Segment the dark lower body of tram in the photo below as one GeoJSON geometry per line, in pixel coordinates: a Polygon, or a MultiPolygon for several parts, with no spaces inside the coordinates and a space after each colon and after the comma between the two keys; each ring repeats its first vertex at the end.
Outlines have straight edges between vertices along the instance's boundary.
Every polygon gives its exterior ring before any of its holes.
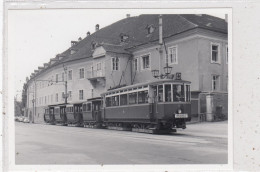
{"type": "Polygon", "coordinates": [[[167,103],[163,102],[163,103],[152,104],[145,103],[147,104],[139,104],[123,106],[107,107],[103,111],[103,119],[105,126],[110,127],[122,127],[126,129],[130,129],[133,131],[142,132],[155,133],[158,131],[162,131],[167,132],[176,131],[177,127],[178,128],[186,129],[186,121],[190,120],[191,108],[191,103],[175,103],[171,102],[167,103]]]}
{"type": "Polygon", "coordinates": [[[82,112],[76,113],[70,113],[68,112],[66,113],[67,117],[67,124],[70,125],[74,125],[78,127],[84,126],[83,125],[83,123],[82,112]]]}

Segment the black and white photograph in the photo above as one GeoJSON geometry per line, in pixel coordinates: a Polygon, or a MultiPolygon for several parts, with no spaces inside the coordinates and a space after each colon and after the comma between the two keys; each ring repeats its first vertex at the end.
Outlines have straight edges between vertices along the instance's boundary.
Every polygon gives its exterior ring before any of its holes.
{"type": "MultiPolygon", "coordinates": [[[[239,109],[234,110],[233,103],[238,104],[234,99],[233,88],[233,72],[239,70],[231,66],[235,64],[232,57],[233,45],[237,43],[233,39],[233,12],[231,8],[188,8],[184,9],[170,8],[129,8],[119,7],[115,8],[103,7],[74,4],[53,9],[41,3],[35,6],[15,6],[5,12],[5,34],[3,78],[8,84],[3,86],[9,101],[4,103],[5,122],[4,129],[9,132],[3,139],[9,142],[3,146],[5,163],[9,170],[52,171],[71,171],[75,170],[98,171],[169,171],[185,169],[216,170],[231,170],[237,161],[233,156],[238,152],[233,152],[234,138],[239,138],[232,126],[250,125],[246,122],[234,123],[234,112],[239,114],[239,109]]],[[[260,147],[252,146],[249,151],[254,151],[260,147]]],[[[250,152],[244,155],[252,159],[250,152]]],[[[246,133],[241,131],[241,140],[246,133]]]]}
{"type": "Polygon", "coordinates": [[[8,13],[9,21],[8,29],[9,35],[10,54],[15,60],[15,135],[15,165],[80,164],[85,165],[100,164],[107,165],[112,164],[228,164],[228,67],[229,63],[228,42],[228,13],[172,14],[169,9],[166,14],[153,14],[151,9],[148,14],[140,10],[131,12],[131,10],[103,9],[94,10],[84,9],[74,10],[13,10],[8,13]]]}
{"type": "Polygon", "coordinates": [[[260,112],[259,32],[260,24],[259,15],[260,3],[254,2],[233,2],[229,1],[209,2],[134,1],[118,2],[107,1],[93,2],[69,1],[65,2],[51,1],[7,1],[3,5],[2,45],[0,49],[4,58],[0,63],[1,67],[0,100],[1,125],[0,133],[1,171],[69,171],[136,172],[211,171],[260,171],[259,142],[260,112]]]}

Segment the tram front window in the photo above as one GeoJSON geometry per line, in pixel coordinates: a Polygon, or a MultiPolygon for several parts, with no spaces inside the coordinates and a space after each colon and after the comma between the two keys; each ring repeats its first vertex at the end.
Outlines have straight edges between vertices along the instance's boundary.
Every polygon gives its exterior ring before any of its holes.
{"type": "Polygon", "coordinates": [[[186,101],[189,102],[190,100],[190,86],[188,85],[186,85],[186,101]]]}
{"type": "Polygon", "coordinates": [[[162,102],[163,100],[163,85],[159,85],[158,88],[158,102],[162,102]]]}
{"type": "Polygon", "coordinates": [[[174,102],[185,101],[184,94],[184,85],[173,85],[173,100],[174,102]]]}

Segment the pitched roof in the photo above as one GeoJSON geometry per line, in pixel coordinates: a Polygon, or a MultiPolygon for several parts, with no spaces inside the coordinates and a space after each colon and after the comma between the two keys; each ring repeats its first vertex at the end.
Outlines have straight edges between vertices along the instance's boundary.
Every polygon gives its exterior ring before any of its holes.
{"type": "MultiPolygon", "coordinates": [[[[59,55],[64,56],[59,62],[53,64],[57,64],[68,61],[92,57],[93,50],[92,47],[92,43],[101,44],[108,51],[119,53],[131,53],[127,50],[132,47],[136,47],[143,44],[158,44],[157,41],[159,38],[159,14],[146,14],[141,16],[130,17],[123,19],[101,29],[86,37],[59,55]],[[152,26],[155,28],[154,33],[148,34],[147,30],[147,26],[152,26]],[[128,35],[128,40],[122,43],[120,36],[123,34],[128,35]],[[72,48],[76,52],[72,55],[70,52],[72,48]]],[[[169,37],[192,29],[199,28],[208,29],[210,30],[227,34],[227,24],[224,19],[222,19],[208,15],[180,14],[182,15],[174,14],[166,14],[162,15],[163,27],[163,37],[169,37]]]]}

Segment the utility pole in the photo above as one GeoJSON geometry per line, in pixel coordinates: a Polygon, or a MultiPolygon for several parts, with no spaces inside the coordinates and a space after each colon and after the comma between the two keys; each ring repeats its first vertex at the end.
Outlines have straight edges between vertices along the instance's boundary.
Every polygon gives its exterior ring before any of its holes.
{"type": "Polygon", "coordinates": [[[162,73],[161,72],[161,60],[163,56],[162,54],[163,52],[163,46],[162,48],[163,44],[163,29],[162,20],[162,16],[160,13],[159,18],[159,46],[160,44],[159,51],[159,56],[160,54],[159,59],[159,75],[160,77],[162,73]]]}
{"type": "Polygon", "coordinates": [[[67,67],[63,64],[64,73],[65,75],[64,80],[65,78],[65,84],[64,82],[65,86],[65,95],[64,96],[65,100],[65,104],[67,104],[68,95],[67,90],[67,67]]]}

